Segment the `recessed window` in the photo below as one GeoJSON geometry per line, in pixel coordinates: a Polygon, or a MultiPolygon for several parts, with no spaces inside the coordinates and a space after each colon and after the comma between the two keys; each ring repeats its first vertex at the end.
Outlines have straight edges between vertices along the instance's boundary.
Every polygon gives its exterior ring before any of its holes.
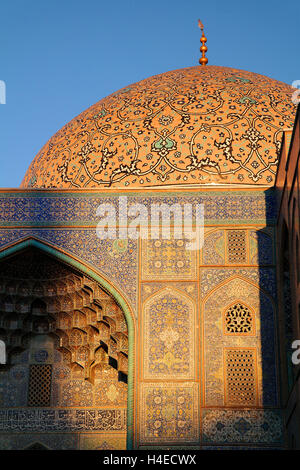
{"type": "Polygon", "coordinates": [[[246,249],[246,231],[242,230],[229,230],[227,233],[227,242],[228,262],[238,264],[247,262],[246,249]]]}
{"type": "Polygon", "coordinates": [[[51,391],[52,369],[52,365],[48,364],[39,365],[31,365],[30,368],[29,386],[28,395],[28,406],[33,407],[39,407],[50,406],[51,391]]]}
{"type": "Polygon", "coordinates": [[[225,347],[225,365],[226,387],[225,397],[226,399],[226,404],[230,405],[245,406],[256,405],[257,398],[256,381],[256,352],[254,349],[234,348],[230,349],[225,347]]]}
{"type": "Polygon", "coordinates": [[[250,335],[254,333],[254,317],[252,311],[246,306],[240,302],[236,302],[227,309],[224,313],[224,333],[228,335],[250,335]]]}

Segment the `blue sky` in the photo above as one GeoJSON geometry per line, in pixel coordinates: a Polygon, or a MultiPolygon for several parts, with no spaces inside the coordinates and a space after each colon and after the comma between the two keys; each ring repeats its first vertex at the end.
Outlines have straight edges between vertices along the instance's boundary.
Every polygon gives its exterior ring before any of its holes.
{"type": "Polygon", "coordinates": [[[214,0],[114,0],[2,0],[0,7],[1,22],[0,35],[0,79],[6,82],[6,105],[0,104],[0,187],[18,187],[32,159],[48,139],[67,122],[97,101],[120,88],[150,76],[174,69],[198,65],[200,31],[197,26],[198,17],[204,23],[207,39],[209,64],[229,66],[263,74],[290,84],[295,80],[300,80],[299,28],[300,0],[262,0],[258,1],[214,0]]]}

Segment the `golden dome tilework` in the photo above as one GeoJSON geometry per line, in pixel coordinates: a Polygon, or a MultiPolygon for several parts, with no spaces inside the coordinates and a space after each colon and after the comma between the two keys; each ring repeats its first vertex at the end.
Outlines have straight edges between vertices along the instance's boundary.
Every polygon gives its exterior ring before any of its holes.
{"type": "Polygon", "coordinates": [[[104,187],[127,188],[200,184],[254,184],[273,185],[283,129],[292,127],[296,109],[291,100],[293,90],[291,86],[258,74],[220,66],[197,66],[169,72],[149,78],[125,88],[99,101],[71,121],[53,136],[35,157],[21,184],[21,188],[99,188],[104,187]]]}

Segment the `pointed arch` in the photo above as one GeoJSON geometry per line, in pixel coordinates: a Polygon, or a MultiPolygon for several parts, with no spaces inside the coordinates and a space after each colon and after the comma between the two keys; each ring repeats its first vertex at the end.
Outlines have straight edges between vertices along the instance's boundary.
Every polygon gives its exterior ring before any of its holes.
{"type": "Polygon", "coordinates": [[[190,295],[174,286],[167,285],[162,287],[156,291],[150,294],[143,302],[143,306],[147,305],[151,299],[155,298],[160,295],[165,291],[171,292],[173,293],[175,292],[178,296],[183,297],[185,297],[188,302],[193,302],[193,297],[190,296],[190,295]]]}
{"type": "Polygon", "coordinates": [[[239,348],[257,348],[257,353],[261,364],[257,370],[258,390],[258,404],[274,405],[278,403],[278,396],[276,368],[277,359],[276,346],[276,336],[275,331],[272,327],[276,313],[276,305],[273,298],[252,281],[239,275],[235,275],[218,284],[203,300],[203,349],[206,365],[214,361],[214,370],[206,366],[204,370],[205,390],[204,399],[207,406],[214,406],[224,400],[224,383],[222,379],[224,372],[224,348],[233,346],[231,335],[225,334],[224,327],[224,312],[229,306],[239,302],[245,305],[251,310],[255,312],[255,334],[239,336],[239,348]],[[217,369],[218,377],[214,374],[217,369]],[[268,383],[268,387],[264,384],[268,383]]]}
{"type": "Polygon", "coordinates": [[[17,254],[26,249],[30,248],[34,248],[39,250],[76,269],[96,281],[106,291],[113,297],[122,310],[125,316],[128,328],[128,341],[129,345],[128,354],[128,387],[127,410],[127,450],[132,449],[133,445],[134,406],[134,368],[135,346],[135,320],[133,312],[129,304],[119,290],[115,287],[97,271],[78,259],[64,251],[42,240],[31,237],[19,240],[0,251],[0,261],[17,254]]]}
{"type": "Polygon", "coordinates": [[[202,300],[203,304],[207,301],[210,296],[220,288],[236,279],[238,279],[245,282],[254,287],[259,291],[269,298],[272,303],[273,308],[275,308],[275,302],[273,296],[267,291],[254,281],[240,274],[234,274],[223,280],[219,283],[218,283],[204,296],[202,300]]]}

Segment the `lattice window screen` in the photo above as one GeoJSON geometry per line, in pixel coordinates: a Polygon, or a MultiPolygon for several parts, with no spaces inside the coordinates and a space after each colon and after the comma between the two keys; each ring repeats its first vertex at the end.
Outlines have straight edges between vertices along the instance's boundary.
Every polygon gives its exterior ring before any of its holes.
{"type": "Polygon", "coordinates": [[[229,230],[227,233],[227,241],[228,263],[236,263],[238,264],[247,262],[246,238],[246,231],[242,230],[229,230]]]}
{"type": "Polygon", "coordinates": [[[42,365],[31,365],[30,368],[29,389],[28,392],[28,406],[50,406],[51,389],[52,369],[52,365],[46,364],[47,365],[42,365]]]}
{"type": "Polygon", "coordinates": [[[253,349],[233,349],[225,348],[226,390],[226,404],[231,405],[237,405],[244,406],[255,405],[257,400],[256,379],[256,351],[253,349]]]}
{"type": "Polygon", "coordinates": [[[253,334],[254,328],[254,319],[252,313],[249,308],[242,304],[238,302],[226,309],[224,316],[224,324],[225,334],[237,334],[248,335],[253,334]]]}

